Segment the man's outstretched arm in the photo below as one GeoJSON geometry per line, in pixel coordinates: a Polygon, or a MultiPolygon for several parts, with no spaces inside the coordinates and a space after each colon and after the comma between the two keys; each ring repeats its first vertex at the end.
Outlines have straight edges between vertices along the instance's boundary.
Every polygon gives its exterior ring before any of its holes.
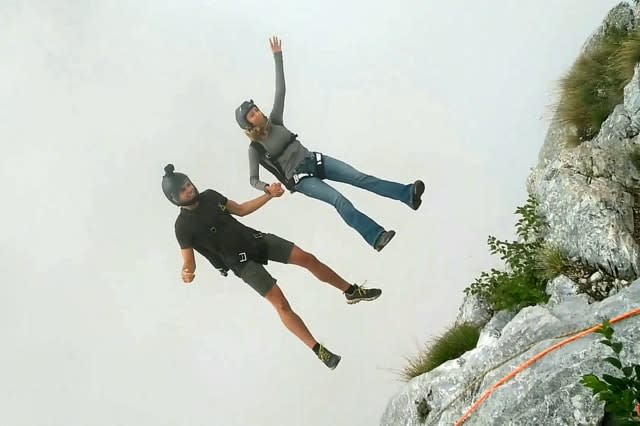
{"type": "Polygon", "coordinates": [[[280,197],[284,192],[280,183],[269,185],[269,192],[251,200],[242,203],[238,203],[232,200],[228,199],[225,205],[226,208],[229,213],[239,216],[245,216],[254,212],[266,204],[271,199],[275,197],[280,197]]]}

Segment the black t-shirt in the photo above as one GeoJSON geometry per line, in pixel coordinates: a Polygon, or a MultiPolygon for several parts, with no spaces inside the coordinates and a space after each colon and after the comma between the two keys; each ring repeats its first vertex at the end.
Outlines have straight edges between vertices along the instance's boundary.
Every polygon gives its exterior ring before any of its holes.
{"type": "Polygon", "coordinates": [[[238,254],[247,248],[247,242],[254,238],[259,232],[238,222],[226,209],[227,197],[211,189],[207,189],[200,194],[198,206],[193,211],[182,207],[175,223],[175,234],[181,249],[190,248],[194,249],[206,258],[218,269],[227,269],[231,267],[237,262],[238,254]]]}

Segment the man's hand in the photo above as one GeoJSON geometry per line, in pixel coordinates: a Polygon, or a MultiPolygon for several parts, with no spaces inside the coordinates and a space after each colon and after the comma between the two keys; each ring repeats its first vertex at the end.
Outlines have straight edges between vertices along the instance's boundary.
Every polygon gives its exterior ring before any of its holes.
{"type": "Polygon", "coordinates": [[[273,53],[278,53],[282,51],[281,48],[281,41],[275,36],[273,36],[270,40],[270,46],[273,53]]]}
{"type": "Polygon", "coordinates": [[[182,270],[182,272],[181,276],[184,283],[188,283],[187,284],[192,282],[195,276],[195,273],[192,272],[185,268],[185,269],[182,270]]]}
{"type": "Polygon", "coordinates": [[[267,193],[273,197],[279,197],[283,195],[284,191],[284,189],[282,189],[281,183],[277,182],[279,183],[273,183],[267,186],[265,190],[267,193]]]}

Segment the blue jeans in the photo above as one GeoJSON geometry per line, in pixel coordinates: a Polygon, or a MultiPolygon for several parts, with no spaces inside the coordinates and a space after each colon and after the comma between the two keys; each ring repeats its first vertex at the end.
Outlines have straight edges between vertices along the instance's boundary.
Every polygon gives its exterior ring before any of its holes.
{"type": "MultiPolygon", "coordinates": [[[[339,192],[323,180],[316,177],[307,177],[300,180],[293,189],[309,197],[323,201],[333,206],[348,225],[353,228],[373,247],[379,236],[384,232],[384,228],[366,215],[355,208],[351,202],[339,192]]],[[[400,201],[411,207],[413,184],[402,184],[388,181],[360,172],[350,165],[324,154],[324,163],[325,179],[349,184],[369,191],[384,197],[400,201]]],[[[314,157],[308,157],[296,168],[296,173],[313,171],[314,157]]]]}

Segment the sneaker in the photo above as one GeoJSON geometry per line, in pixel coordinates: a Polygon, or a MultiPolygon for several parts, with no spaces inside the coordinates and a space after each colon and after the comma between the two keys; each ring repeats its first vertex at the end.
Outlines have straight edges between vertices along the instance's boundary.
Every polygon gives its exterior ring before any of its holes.
{"type": "Polygon", "coordinates": [[[332,370],[336,368],[341,359],[340,356],[333,353],[326,348],[321,344],[320,344],[317,356],[326,366],[332,370]]]}
{"type": "Polygon", "coordinates": [[[411,206],[413,210],[417,210],[420,206],[422,201],[421,197],[425,189],[424,181],[418,180],[416,182],[415,180],[412,190],[412,201],[411,206]]]}
{"type": "Polygon", "coordinates": [[[395,231],[391,230],[389,231],[384,231],[378,238],[375,243],[374,247],[376,251],[380,252],[391,240],[395,235],[395,231]]]}
{"type": "Polygon", "coordinates": [[[379,289],[368,289],[363,286],[353,285],[356,287],[352,293],[344,293],[348,304],[353,304],[357,303],[361,301],[372,301],[376,299],[381,295],[382,291],[379,289]]]}

